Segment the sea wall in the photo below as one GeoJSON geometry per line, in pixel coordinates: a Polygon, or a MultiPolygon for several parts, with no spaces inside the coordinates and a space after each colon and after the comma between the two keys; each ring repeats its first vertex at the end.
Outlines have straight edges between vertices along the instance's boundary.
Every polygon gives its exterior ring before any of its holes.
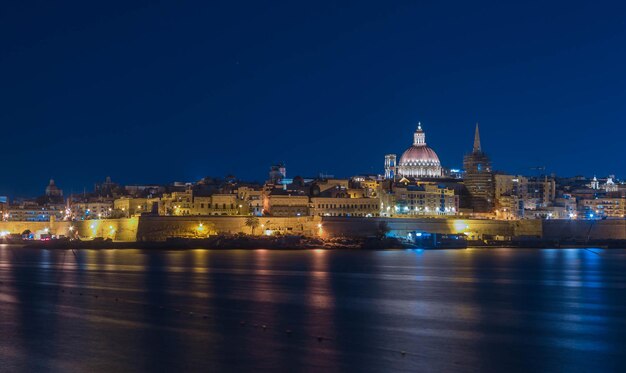
{"type": "Polygon", "coordinates": [[[386,224],[390,230],[390,234],[398,236],[407,236],[409,232],[419,231],[437,233],[463,233],[473,239],[479,239],[487,237],[497,237],[506,238],[516,236],[541,237],[542,233],[541,220],[502,221],[494,220],[468,219],[433,218],[348,218],[326,217],[322,219],[322,226],[325,234],[329,236],[369,236],[376,235],[380,230],[381,224],[386,224]]]}
{"type": "Polygon", "coordinates": [[[0,232],[7,232],[11,234],[22,234],[23,232],[28,230],[35,235],[39,235],[47,232],[53,234],[57,234],[57,230],[63,231],[63,224],[55,224],[55,222],[38,222],[16,221],[0,221],[0,232]]]}
{"type": "MultiPolygon", "coordinates": [[[[471,219],[437,218],[372,218],[340,217],[259,217],[259,226],[255,229],[254,234],[277,233],[328,237],[347,236],[372,236],[379,233],[381,223],[386,224],[393,235],[404,236],[413,231],[420,231],[440,233],[464,233],[472,239],[522,237],[542,237],[549,240],[626,240],[626,220],[530,220],[506,221],[471,219]]],[[[220,233],[252,233],[252,229],[245,225],[247,216],[198,216],[188,217],[143,216],[130,218],[77,221],[25,222],[0,222],[0,232],[19,234],[28,229],[37,236],[47,232],[59,236],[70,236],[76,234],[83,239],[89,239],[97,237],[109,238],[119,241],[163,241],[170,237],[203,237],[220,233]]]]}
{"type": "Polygon", "coordinates": [[[119,219],[111,219],[76,221],[61,221],[39,222],[17,221],[0,222],[0,231],[8,232],[14,234],[20,234],[26,230],[30,230],[37,238],[44,233],[48,233],[59,236],[76,236],[82,239],[91,239],[97,237],[109,238],[119,241],[135,241],[137,236],[138,217],[133,218],[119,219]]]}
{"type": "Polygon", "coordinates": [[[135,241],[137,236],[137,230],[140,217],[131,217],[133,218],[113,219],[99,219],[71,222],[71,225],[81,238],[86,239],[97,237],[109,238],[118,241],[135,241]]]}
{"type": "Polygon", "coordinates": [[[544,238],[554,240],[626,240],[626,220],[622,219],[618,220],[610,220],[547,220],[543,221],[544,238]]]}
{"type": "MultiPolygon", "coordinates": [[[[242,233],[253,234],[252,228],[245,224],[247,217],[241,216],[142,216],[139,222],[137,236],[138,241],[163,241],[170,237],[199,238],[220,233],[226,233],[233,234],[242,233]]],[[[315,235],[319,219],[312,217],[258,217],[259,226],[254,229],[254,234],[277,233],[300,235],[315,235]]]]}

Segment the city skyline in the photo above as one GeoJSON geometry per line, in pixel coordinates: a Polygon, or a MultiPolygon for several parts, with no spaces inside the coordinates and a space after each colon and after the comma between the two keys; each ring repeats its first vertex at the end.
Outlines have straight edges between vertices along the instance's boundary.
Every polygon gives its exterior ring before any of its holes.
{"type": "MultiPolygon", "coordinates": [[[[138,182],[130,183],[114,179],[124,185],[172,185],[175,183],[194,183],[206,177],[227,179],[231,175],[241,181],[262,184],[267,180],[267,171],[272,168],[268,165],[265,170],[265,177],[261,171],[257,172],[260,176],[255,179],[246,179],[238,177],[237,173],[231,173],[223,175],[213,175],[209,174],[193,180],[177,180],[171,179],[157,182],[153,179],[147,180],[139,180],[138,182]]],[[[529,167],[526,172],[520,173],[508,172],[504,169],[493,168],[493,174],[509,174],[529,176],[553,176],[565,178],[580,176],[587,178],[596,177],[604,178],[609,177],[620,179],[620,175],[611,174],[603,175],[596,174],[590,175],[579,174],[571,175],[560,175],[554,172],[550,172],[546,166],[537,166],[535,167],[529,167]]],[[[324,171],[320,171],[315,174],[305,174],[297,172],[288,174],[290,179],[297,176],[304,177],[327,177],[348,178],[360,175],[377,175],[381,178],[387,178],[386,159],[381,165],[380,169],[372,172],[355,172],[345,175],[337,175],[324,171]]],[[[85,192],[91,192],[92,188],[103,181],[104,177],[90,175],[90,177],[96,177],[90,185],[85,185],[81,188],[76,189],[71,186],[63,188],[67,193],[68,196],[73,195],[78,195],[85,192]]],[[[462,154],[464,158],[473,151],[475,152],[478,145],[478,151],[482,152],[481,140],[482,134],[479,135],[479,124],[477,121],[472,139],[473,149],[462,154]]],[[[26,193],[20,194],[16,194],[4,193],[4,195],[13,198],[19,198],[32,197],[36,195],[41,195],[42,188],[39,184],[30,195],[26,193]]],[[[466,171],[464,167],[456,168],[441,164],[442,172],[458,174],[458,171],[466,171]]],[[[417,131],[423,134],[427,131],[423,131],[421,121],[416,124],[417,131]]],[[[41,185],[55,180],[55,177],[45,178],[41,185]]],[[[157,179],[163,180],[163,178],[167,179],[167,174],[158,175],[157,179]]],[[[274,162],[288,167],[288,162],[274,162]]],[[[442,175],[442,177],[455,177],[448,175],[442,175]]],[[[489,151],[484,151],[484,154],[489,155],[489,151]]],[[[107,179],[112,177],[109,175],[105,175],[107,179]]],[[[401,174],[397,177],[401,178],[401,174]]]]}
{"type": "Polygon", "coordinates": [[[626,2],[338,1],[77,1],[24,0],[0,3],[0,331],[0,371],[217,372],[463,372],[626,371],[626,296],[626,165],[620,152],[626,132],[626,2]]]}

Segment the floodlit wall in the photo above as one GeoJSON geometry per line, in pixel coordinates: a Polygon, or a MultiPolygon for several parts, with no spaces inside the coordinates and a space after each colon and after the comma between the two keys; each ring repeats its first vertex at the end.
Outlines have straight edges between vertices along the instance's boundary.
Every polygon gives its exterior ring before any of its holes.
{"type": "Polygon", "coordinates": [[[41,234],[47,232],[53,235],[67,237],[76,235],[82,239],[92,239],[96,237],[110,238],[119,241],[135,241],[137,235],[138,217],[125,219],[111,219],[76,221],[64,221],[34,222],[20,221],[0,222],[0,231],[15,234],[20,234],[26,230],[30,230],[34,234],[36,238],[41,234]]]}
{"type": "MultiPolygon", "coordinates": [[[[137,236],[138,241],[163,241],[170,237],[193,238],[200,238],[221,233],[235,234],[240,233],[252,234],[252,227],[246,225],[246,221],[250,216],[170,216],[166,217],[152,216],[145,216],[140,218],[137,236]]],[[[254,235],[279,233],[283,234],[306,235],[315,234],[318,219],[310,217],[258,217],[258,225],[254,230],[254,235]]]]}
{"type": "Polygon", "coordinates": [[[436,233],[463,233],[474,239],[479,239],[487,236],[494,237],[498,236],[502,237],[523,236],[541,237],[542,232],[541,221],[537,220],[509,221],[470,219],[420,218],[344,218],[322,217],[322,228],[327,236],[372,236],[380,232],[380,224],[387,224],[390,235],[401,236],[406,236],[411,232],[418,231],[436,233]]]}
{"type": "MultiPolygon", "coordinates": [[[[368,218],[346,217],[258,217],[258,225],[254,231],[255,235],[276,233],[327,237],[348,236],[372,236],[379,233],[381,221],[388,226],[392,235],[405,236],[410,232],[419,231],[438,233],[465,233],[471,238],[479,239],[487,237],[542,237],[549,240],[584,240],[588,239],[609,240],[626,240],[626,220],[525,220],[509,221],[443,218],[368,218]]],[[[28,229],[36,236],[47,232],[59,236],[69,236],[76,234],[82,239],[91,239],[97,237],[109,238],[119,241],[162,241],[172,237],[204,237],[221,233],[252,233],[252,228],[245,225],[247,216],[143,216],[134,218],[91,220],[69,222],[65,221],[35,222],[18,221],[0,222],[0,232],[19,234],[28,229]]]]}

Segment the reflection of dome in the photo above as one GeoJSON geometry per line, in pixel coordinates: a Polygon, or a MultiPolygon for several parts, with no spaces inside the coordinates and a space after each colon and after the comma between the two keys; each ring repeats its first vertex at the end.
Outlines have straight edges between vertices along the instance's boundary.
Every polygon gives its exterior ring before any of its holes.
{"type": "Polygon", "coordinates": [[[427,146],[425,139],[425,134],[421,127],[420,123],[414,135],[414,140],[413,145],[406,150],[402,155],[398,164],[398,173],[400,176],[413,177],[438,177],[442,176],[442,168],[438,157],[434,150],[427,146]]]}

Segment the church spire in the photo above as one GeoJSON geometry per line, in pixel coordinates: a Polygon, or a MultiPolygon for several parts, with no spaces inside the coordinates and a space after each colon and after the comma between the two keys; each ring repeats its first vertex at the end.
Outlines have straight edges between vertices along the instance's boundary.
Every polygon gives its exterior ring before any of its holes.
{"type": "Polygon", "coordinates": [[[478,121],[476,124],[474,141],[473,150],[474,153],[477,153],[482,152],[480,140],[479,128],[478,121]]]}

